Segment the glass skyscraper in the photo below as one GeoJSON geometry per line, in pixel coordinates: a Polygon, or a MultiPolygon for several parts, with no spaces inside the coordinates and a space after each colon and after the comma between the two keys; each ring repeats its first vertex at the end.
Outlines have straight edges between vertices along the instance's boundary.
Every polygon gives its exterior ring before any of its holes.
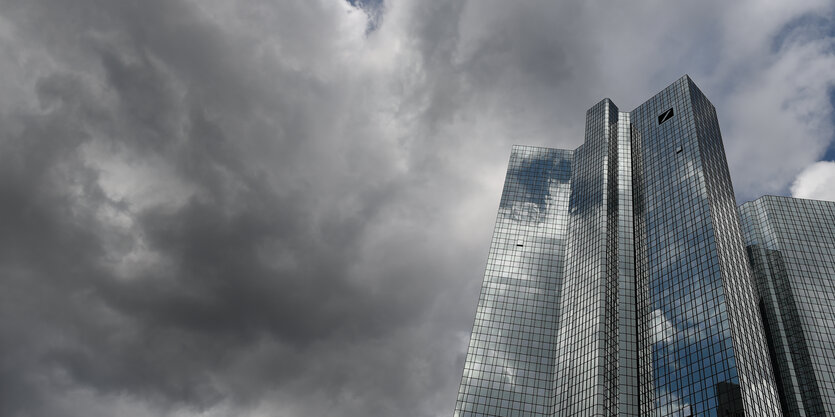
{"type": "MultiPolygon", "coordinates": [[[[752,251],[749,230],[768,236],[760,217],[747,222],[744,239],[714,107],[688,76],[684,76],[632,111],[622,112],[607,98],[587,110],[584,144],[574,150],[513,146],[454,415],[458,417],[487,416],[779,416],[783,407],[777,386],[784,377],[782,368],[776,381],[769,351],[789,355],[793,341],[767,340],[760,311],[796,309],[795,317],[812,317],[807,328],[832,327],[832,309],[822,320],[815,306],[789,307],[780,290],[764,304],[758,292],[766,286],[756,281],[747,257],[752,251]]],[[[833,360],[822,357],[786,368],[799,398],[812,389],[799,369],[814,373],[815,407],[832,408],[833,360]]],[[[781,239],[758,244],[757,251],[791,251],[781,239]]],[[[832,334],[809,329],[808,343],[833,343],[832,334]]],[[[833,253],[826,253],[821,265],[831,269],[833,253]]],[[[767,328],[789,326],[776,320],[766,322],[767,328]]],[[[791,288],[818,288],[799,282],[791,288]]]]}
{"type": "Polygon", "coordinates": [[[761,300],[759,306],[764,318],[773,366],[780,394],[781,405],[787,417],[835,416],[835,303],[835,202],[796,199],[784,197],[764,196],[754,201],[743,204],[740,209],[746,245],[751,261],[761,300]]]}

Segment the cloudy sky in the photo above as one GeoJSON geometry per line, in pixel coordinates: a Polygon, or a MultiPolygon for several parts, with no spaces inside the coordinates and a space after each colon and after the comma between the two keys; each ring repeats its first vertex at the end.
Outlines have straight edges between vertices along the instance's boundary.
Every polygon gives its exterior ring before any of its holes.
{"type": "Polygon", "coordinates": [[[581,144],[585,110],[605,96],[628,111],[687,72],[717,107],[739,202],[767,193],[835,200],[835,5],[832,1],[568,2],[529,0],[272,0],[0,0],[0,416],[451,416],[511,144],[573,148],[581,144]]]}

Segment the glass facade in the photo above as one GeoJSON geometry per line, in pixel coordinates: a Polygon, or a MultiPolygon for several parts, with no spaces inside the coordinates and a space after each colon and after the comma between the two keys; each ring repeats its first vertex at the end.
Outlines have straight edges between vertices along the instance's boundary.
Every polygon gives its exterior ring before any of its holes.
{"type": "Polygon", "coordinates": [[[564,270],[571,174],[575,152],[524,146],[513,146],[480,296],[455,410],[455,417],[484,416],[551,416],[553,397],[553,381],[556,353],[555,341],[559,318],[559,302],[564,270]]]}
{"type": "Polygon", "coordinates": [[[455,417],[486,416],[757,416],[780,416],[781,408],[769,353],[775,347],[764,335],[757,289],[747,257],[715,109],[686,75],[632,111],[623,113],[607,98],[587,111],[584,143],[574,151],[517,146],[512,151],[455,412],[455,417]]]}
{"type": "Polygon", "coordinates": [[[745,255],[731,182],[714,108],[686,75],[631,112],[633,144],[641,161],[641,168],[634,173],[638,180],[633,192],[641,196],[635,222],[641,233],[634,243],[638,246],[636,263],[641,265],[638,281],[644,288],[644,311],[639,320],[645,324],[639,336],[650,353],[645,369],[652,373],[643,380],[654,399],[645,403],[642,415],[653,416],[778,416],[779,412],[776,390],[768,361],[766,344],[757,309],[755,288],[745,255]]]}
{"type": "Polygon", "coordinates": [[[605,99],[587,111],[585,143],[576,150],[569,207],[569,227],[559,326],[554,410],[556,416],[574,416],[587,411],[591,415],[608,415],[616,409],[617,393],[617,325],[615,312],[617,289],[617,144],[618,110],[610,100],[605,99]]]}
{"type": "Polygon", "coordinates": [[[835,416],[835,288],[835,202],[797,199],[784,197],[766,196],[743,205],[739,208],[744,228],[745,243],[755,275],[760,298],[760,307],[768,333],[768,340],[780,394],[781,405],[785,416],[835,416]]]}
{"type": "Polygon", "coordinates": [[[635,259],[635,238],[634,223],[632,145],[630,113],[619,112],[617,145],[618,149],[618,220],[617,243],[618,269],[618,382],[618,417],[640,417],[639,375],[638,314],[638,304],[635,259]]]}

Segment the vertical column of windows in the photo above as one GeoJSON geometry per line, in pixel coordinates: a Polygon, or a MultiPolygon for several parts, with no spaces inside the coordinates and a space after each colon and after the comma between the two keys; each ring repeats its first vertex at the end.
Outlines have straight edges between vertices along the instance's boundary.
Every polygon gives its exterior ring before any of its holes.
{"type": "Polygon", "coordinates": [[[557,362],[555,377],[554,412],[556,416],[610,416],[617,407],[617,256],[617,187],[617,108],[606,98],[587,112],[585,143],[575,151],[575,162],[572,177],[572,192],[569,204],[570,221],[565,278],[563,282],[557,362]]]}
{"type": "Polygon", "coordinates": [[[632,160],[633,206],[633,212],[635,271],[636,299],[638,364],[639,406],[641,416],[655,416],[655,375],[653,371],[653,354],[655,343],[649,335],[653,334],[654,325],[650,319],[652,310],[648,263],[648,258],[646,202],[646,196],[643,173],[644,169],[643,165],[644,161],[642,150],[642,138],[640,130],[634,126],[635,117],[630,113],[630,133],[632,160]]]}
{"type": "Polygon", "coordinates": [[[618,316],[618,415],[624,417],[636,417],[640,415],[639,392],[639,380],[636,303],[637,297],[635,277],[635,253],[634,246],[632,160],[631,131],[629,113],[619,112],[617,143],[618,165],[617,232],[618,316]]]}

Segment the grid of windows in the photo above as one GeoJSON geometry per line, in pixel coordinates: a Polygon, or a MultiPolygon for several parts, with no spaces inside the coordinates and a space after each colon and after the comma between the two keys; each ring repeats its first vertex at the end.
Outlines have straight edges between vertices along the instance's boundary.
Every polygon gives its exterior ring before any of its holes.
{"type": "Polygon", "coordinates": [[[835,314],[835,252],[835,202],[796,199],[784,197],[766,196],[740,206],[748,254],[754,271],[761,300],[760,304],[769,333],[769,346],[782,395],[780,399],[786,416],[835,416],[835,314]]]}
{"type": "Polygon", "coordinates": [[[469,347],[454,416],[542,416],[551,414],[555,350],[554,339],[556,334],[564,257],[573,151],[524,146],[513,146],[469,347]]]}
{"type": "Polygon", "coordinates": [[[770,375],[762,329],[755,308],[753,284],[746,266],[730,181],[714,109],[686,75],[630,113],[636,146],[640,149],[641,167],[634,192],[641,197],[636,199],[636,228],[640,236],[636,240],[639,269],[637,280],[645,295],[639,339],[651,342],[649,365],[652,375],[652,404],[645,407],[645,416],[735,415],[764,416],[778,415],[776,392],[770,375]],[[674,115],[659,125],[658,116],[671,108],[674,115]]]}
{"type": "Polygon", "coordinates": [[[741,399],[749,416],[771,416],[780,414],[777,390],[768,355],[763,326],[757,306],[757,297],[753,274],[747,261],[730,175],[719,129],[715,108],[688,77],[687,81],[694,110],[694,119],[705,176],[720,268],[726,292],[728,312],[740,379],[741,399]]]}
{"type": "Polygon", "coordinates": [[[587,111],[585,143],[576,150],[569,209],[570,222],[559,330],[554,412],[556,416],[609,416],[617,407],[617,283],[617,146],[618,110],[610,100],[605,99],[587,111]]]}

